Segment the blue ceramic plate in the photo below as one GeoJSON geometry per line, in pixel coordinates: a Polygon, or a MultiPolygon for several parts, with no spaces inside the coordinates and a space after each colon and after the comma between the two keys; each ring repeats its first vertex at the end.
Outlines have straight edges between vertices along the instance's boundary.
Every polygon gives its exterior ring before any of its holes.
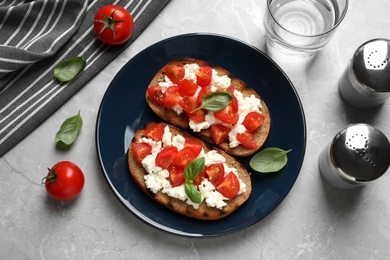
{"type": "MultiPolygon", "coordinates": [[[[175,234],[193,237],[209,237],[221,235],[237,231],[250,226],[262,219],[277,207],[289,192],[298,177],[304,157],[306,145],[306,126],[303,109],[295,89],[292,84],[280,68],[269,58],[259,50],[245,43],[219,35],[201,34],[187,34],[170,38],[152,45],[138,54],[125,65],[114,78],[103,97],[98,116],[96,128],[96,144],[100,162],[105,178],[116,196],[123,204],[129,210],[137,217],[146,223],[159,229],[175,234]],[[127,164],[127,150],[136,130],[148,121],[161,121],[148,107],[144,99],[146,88],[153,77],[167,62],[186,57],[201,59],[224,68],[247,83],[247,85],[257,91],[267,104],[271,115],[271,130],[264,147],[278,147],[284,149],[293,149],[288,155],[288,164],[280,173],[269,176],[251,173],[253,190],[249,199],[240,208],[224,219],[213,221],[202,221],[183,216],[168,209],[152,199],[141,190],[131,178],[127,164]]],[[[249,157],[238,159],[249,171],[249,157]]]]}

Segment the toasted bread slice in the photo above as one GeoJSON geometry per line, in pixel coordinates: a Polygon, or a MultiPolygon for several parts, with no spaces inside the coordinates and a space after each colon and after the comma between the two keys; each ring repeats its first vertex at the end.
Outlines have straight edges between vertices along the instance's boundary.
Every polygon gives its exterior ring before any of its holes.
{"type": "MultiPolygon", "coordinates": [[[[260,99],[262,108],[260,110],[261,113],[265,118],[261,126],[253,132],[256,142],[256,149],[250,149],[240,144],[232,149],[229,145],[229,139],[217,146],[229,154],[236,156],[246,156],[251,155],[258,151],[262,147],[268,136],[270,129],[271,122],[270,118],[270,114],[265,102],[259,95],[257,92],[250,88],[240,79],[236,77],[224,69],[201,60],[193,59],[182,59],[174,61],[168,64],[175,64],[181,66],[188,64],[196,63],[200,66],[206,65],[216,70],[219,76],[227,75],[231,80],[231,85],[237,90],[243,93],[244,98],[252,95],[260,99]]],[[[146,100],[151,109],[161,118],[167,122],[183,129],[190,130],[188,117],[185,113],[177,114],[174,110],[165,108],[163,105],[156,103],[146,91],[146,100]]],[[[209,129],[205,129],[198,132],[192,132],[197,136],[207,142],[213,144],[213,143],[209,129]]],[[[165,71],[163,67],[155,76],[150,83],[149,87],[153,86],[165,80],[165,71]]]]}
{"type": "MultiPolygon", "coordinates": [[[[170,196],[160,190],[156,193],[154,193],[147,188],[144,177],[147,173],[145,169],[140,165],[137,162],[134,156],[131,145],[128,151],[128,163],[131,175],[135,181],[143,191],[163,205],[178,213],[194,218],[204,220],[214,220],[226,217],[242,205],[250,196],[252,188],[251,179],[246,169],[236,160],[231,156],[219,149],[213,147],[203,141],[199,140],[202,143],[205,154],[211,150],[215,150],[220,154],[226,158],[226,163],[228,167],[237,169],[239,178],[246,186],[245,192],[239,194],[232,199],[226,201],[227,205],[220,209],[208,206],[204,200],[197,209],[181,200],[170,196]]],[[[168,125],[173,136],[178,135],[179,134],[185,138],[195,138],[186,132],[171,125],[167,124],[168,125]]],[[[138,142],[143,137],[145,137],[144,128],[141,128],[136,132],[132,142],[138,142]]]]}

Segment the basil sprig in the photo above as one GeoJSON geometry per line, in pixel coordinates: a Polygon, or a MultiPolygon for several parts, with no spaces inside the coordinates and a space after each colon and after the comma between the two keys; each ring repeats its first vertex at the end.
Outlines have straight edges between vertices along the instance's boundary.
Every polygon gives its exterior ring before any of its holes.
{"type": "Polygon", "coordinates": [[[54,73],[51,79],[56,79],[61,82],[64,83],[69,83],[76,79],[79,75],[84,69],[86,65],[86,60],[82,57],[72,57],[72,58],[62,61],[56,65],[54,69],[54,73]]]}
{"type": "Polygon", "coordinates": [[[184,176],[186,180],[185,183],[185,191],[190,200],[195,203],[201,203],[201,194],[199,190],[197,189],[193,183],[193,181],[205,167],[205,159],[204,157],[200,157],[191,162],[185,167],[184,172],[184,176]]]}
{"type": "Polygon", "coordinates": [[[59,130],[56,134],[55,139],[56,143],[61,147],[67,148],[68,147],[73,144],[76,139],[83,124],[83,121],[79,111],[77,115],[67,118],[62,124],[59,130]]]}
{"type": "Polygon", "coordinates": [[[254,155],[251,159],[249,164],[251,168],[255,171],[262,173],[267,173],[276,172],[282,169],[286,165],[288,160],[287,155],[292,149],[287,150],[283,150],[279,148],[270,147],[263,150],[254,155]]]}
{"type": "Polygon", "coordinates": [[[227,106],[232,100],[232,94],[228,92],[224,91],[220,91],[216,92],[213,92],[206,95],[202,98],[202,102],[201,106],[191,112],[194,112],[200,109],[204,109],[209,111],[212,112],[216,112],[221,110],[227,106]]]}

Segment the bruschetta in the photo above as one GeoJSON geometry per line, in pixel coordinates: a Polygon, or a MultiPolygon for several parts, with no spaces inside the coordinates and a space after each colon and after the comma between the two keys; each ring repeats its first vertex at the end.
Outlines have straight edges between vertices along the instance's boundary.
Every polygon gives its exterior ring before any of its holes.
{"type": "Polygon", "coordinates": [[[216,220],[227,216],[237,209],[249,198],[252,188],[251,179],[246,169],[234,158],[220,149],[214,147],[209,144],[170,124],[151,122],[136,132],[128,151],[128,163],[131,175],[140,188],[147,194],[163,205],[180,214],[190,217],[203,220],[216,220]]]}
{"type": "Polygon", "coordinates": [[[180,128],[191,131],[200,138],[217,146],[229,154],[236,156],[246,156],[254,154],[262,147],[268,136],[271,123],[269,111],[265,103],[257,92],[250,88],[241,80],[222,68],[197,59],[181,59],[169,63],[159,70],[150,83],[146,92],[146,100],[151,109],[161,118],[167,122],[180,128]]]}

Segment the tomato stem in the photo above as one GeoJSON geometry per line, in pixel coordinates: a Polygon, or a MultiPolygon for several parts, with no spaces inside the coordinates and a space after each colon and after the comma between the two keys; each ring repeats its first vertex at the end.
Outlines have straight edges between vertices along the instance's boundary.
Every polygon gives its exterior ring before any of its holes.
{"type": "Polygon", "coordinates": [[[103,28],[100,30],[99,34],[100,34],[105,30],[108,28],[110,28],[115,38],[116,33],[115,32],[115,27],[114,29],[115,24],[120,23],[126,21],[124,20],[115,20],[114,18],[114,14],[116,10],[116,8],[111,14],[111,15],[109,18],[105,13],[104,16],[104,20],[95,20],[95,22],[99,22],[104,24],[103,28]]]}
{"type": "Polygon", "coordinates": [[[60,185],[57,181],[57,176],[58,176],[56,172],[54,171],[56,170],[52,170],[49,168],[48,167],[49,173],[46,177],[45,176],[42,180],[42,184],[46,184],[54,182],[58,184],[59,185],[60,185]]]}

